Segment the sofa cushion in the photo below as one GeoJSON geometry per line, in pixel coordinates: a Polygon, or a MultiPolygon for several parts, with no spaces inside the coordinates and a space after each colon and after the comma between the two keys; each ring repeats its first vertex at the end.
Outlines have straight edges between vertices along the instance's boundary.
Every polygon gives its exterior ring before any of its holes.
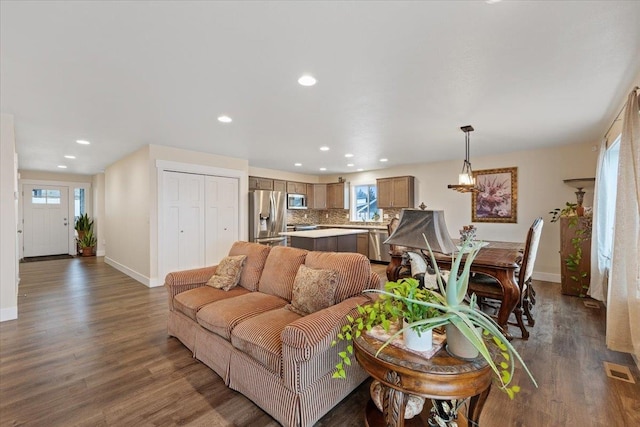
{"type": "Polygon", "coordinates": [[[300,318],[301,316],[291,311],[283,309],[276,309],[245,320],[234,328],[231,334],[231,342],[234,347],[248,355],[257,361],[278,376],[282,377],[282,347],[281,334],[284,328],[290,323],[300,318]]]}
{"type": "Polygon", "coordinates": [[[305,261],[307,267],[318,269],[328,269],[335,270],[337,274],[335,300],[338,303],[346,299],[359,294],[368,287],[371,271],[371,266],[369,261],[366,256],[356,253],[323,252],[313,251],[307,254],[305,261]]]}
{"type": "Polygon", "coordinates": [[[290,247],[276,246],[271,249],[267,258],[260,280],[258,289],[261,292],[281,297],[291,302],[294,282],[298,269],[305,261],[307,250],[290,247]]]}
{"type": "Polygon", "coordinates": [[[249,292],[236,298],[231,298],[218,301],[207,305],[201,308],[198,312],[196,318],[199,324],[206,329],[217,334],[226,339],[229,340],[233,329],[240,323],[247,319],[268,311],[284,307],[289,302],[276,296],[266,294],[259,292],[249,292]]]}
{"type": "Polygon", "coordinates": [[[247,257],[246,255],[238,255],[236,256],[228,256],[222,259],[218,265],[213,276],[208,280],[207,285],[226,291],[236,286],[239,282],[243,266],[247,257]]]}
{"type": "Polygon", "coordinates": [[[196,321],[196,313],[204,306],[212,302],[221,300],[245,294],[249,292],[245,289],[240,287],[236,287],[226,291],[208,286],[202,286],[197,288],[188,290],[180,293],[175,296],[173,302],[174,306],[174,310],[181,312],[192,319],[196,321]]]}
{"type": "Polygon", "coordinates": [[[270,250],[269,246],[251,242],[237,241],[232,246],[229,252],[228,256],[244,255],[248,255],[240,277],[239,285],[250,291],[256,291],[260,277],[270,250]]]}
{"type": "Polygon", "coordinates": [[[302,264],[299,269],[294,282],[293,293],[293,297],[290,304],[285,307],[285,308],[303,316],[334,305],[335,301],[336,279],[337,275],[336,271],[327,269],[312,269],[302,264]]]}

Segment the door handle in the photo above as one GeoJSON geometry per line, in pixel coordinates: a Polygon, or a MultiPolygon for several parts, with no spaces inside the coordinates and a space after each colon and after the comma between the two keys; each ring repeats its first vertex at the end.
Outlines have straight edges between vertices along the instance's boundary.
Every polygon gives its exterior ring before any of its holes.
{"type": "Polygon", "coordinates": [[[22,233],[22,230],[17,230],[17,233],[22,233]]]}

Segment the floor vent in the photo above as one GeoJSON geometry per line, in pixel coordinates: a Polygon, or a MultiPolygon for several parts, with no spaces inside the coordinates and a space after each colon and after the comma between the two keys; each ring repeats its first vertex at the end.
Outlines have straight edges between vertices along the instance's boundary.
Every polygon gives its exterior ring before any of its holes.
{"type": "Polygon", "coordinates": [[[589,300],[584,300],[583,302],[586,308],[599,309],[600,307],[599,303],[595,301],[589,300]]]}
{"type": "Polygon", "coordinates": [[[635,384],[635,381],[628,367],[626,366],[616,364],[607,362],[603,362],[607,376],[611,378],[635,384]]]}

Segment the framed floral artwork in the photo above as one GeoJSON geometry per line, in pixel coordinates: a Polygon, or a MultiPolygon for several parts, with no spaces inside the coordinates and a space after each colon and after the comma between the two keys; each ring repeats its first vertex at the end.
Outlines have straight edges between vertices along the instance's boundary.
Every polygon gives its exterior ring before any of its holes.
{"type": "Polygon", "coordinates": [[[478,191],[473,193],[472,200],[472,222],[517,223],[517,167],[506,168],[474,171],[473,174],[476,180],[476,184],[478,191]]]}

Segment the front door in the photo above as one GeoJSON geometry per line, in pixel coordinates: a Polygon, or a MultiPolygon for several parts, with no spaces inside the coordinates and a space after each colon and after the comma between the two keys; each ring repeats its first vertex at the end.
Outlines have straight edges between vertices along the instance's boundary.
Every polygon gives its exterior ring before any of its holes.
{"type": "Polygon", "coordinates": [[[69,228],[70,224],[68,196],[69,191],[68,187],[36,185],[24,184],[23,189],[23,201],[24,223],[23,229],[24,241],[24,257],[69,254],[69,228]]]}

